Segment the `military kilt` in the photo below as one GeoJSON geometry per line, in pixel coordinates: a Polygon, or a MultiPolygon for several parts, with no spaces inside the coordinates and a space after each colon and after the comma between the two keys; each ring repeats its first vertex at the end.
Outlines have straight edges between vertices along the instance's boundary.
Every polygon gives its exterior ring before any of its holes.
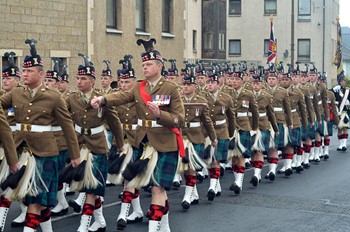
{"type": "MultiPolygon", "coordinates": [[[[222,163],[226,162],[227,160],[229,144],[229,140],[228,139],[222,140],[223,139],[218,139],[218,142],[215,150],[215,154],[214,155],[216,160],[222,163]]],[[[204,155],[203,156],[204,158],[204,155]]]]}
{"type": "Polygon", "coordinates": [[[325,125],[324,116],[321,116],[321,124],[318,124],[317,122],[316,131],[317,132],[322,136],[323,136],[327,135],[326,130],[325,131],[327,125],[325,125]]]}
{"type": "Polygon", "coordinates": [[[328,136],[333,136],[333,125],[336,123],[333,121],[329,121],[328,120],[327,125],[328,136]]]}
{"type": "Polygon", "coordinates": [[[261,134],[261,144],[263,145],[262,150],[263,148],[262,152],[264,152],[264,153],[268,151],[270,147],[271,134],[270,130],[260,130],[261,134]]]}
{"type": "Polygon", "coordinates": [[[193,146],[198,156],[203,160],[204,158],[204,149],[205,151],[204,146],[204,144],[193,144],[193,146]]]}
{"type": "Polygon", "coordinates": [[[64,168],[66,164],[67,159],[69,156],[69,151],[70,150],[67,149],[59,151],[58,162],[58,172],[62,171],[64,168]]]}
{"type": "Polygon", "coordinates": [[[310,121],[309,120],[307,127],[307,128],[302,127],[302,140],[304,141],[308,138],[313,139],[311,140],[315,139],[316,133],[315,134],[316,128],[316,122],[312,128],[311,125],[310,121]]]}
{"type": "Polygon", "coordinates": [[[295,148],[296,147],[301,147],[301,138],[302,132],[300,127],[296,128],[293,128],[293,129],[289,131],[288,143],[293,147],[295,148]]]}
{"type": "Polygon", "coordinates": [[[285,143],[285,131],[284,124],[282,123],[278,123],[278,132],[279,132],[277,136],[276,135],[274,139],[275,145],[275,147],[278,149],[282,149],[284,148],[286,144],[285,143]]]}
{"type": "Polygon", "coordinates": [[[98,181],[99,183],[96,189],[83,189],[82,192],[86,192],[88,194],[94,194],[100,196],[104,196],[105,193],[106,181],[108,170],[108,166],[107,155],[105,154],[100,154],[92,153],[92,165],[93,163],[92,171],[94,176],[98,181]]]}
{"type": "Polygon", "coordinates": [[[175,152],[158,152],[158,160],[152,176],[152,185],[155,186],[161,187],[168,191],[171,189],[174,177],[177,169],[178,161],[178,151],[173,151],[175,152]]]}
{"type": "Polygon", "coordinates": [[[244,131],[240,130],[238,131],[240,138],[240,142],[245,149],[247,149],[241,154],[245,157],[243,158],[249,158],[251,157],[252,149],[251,150],[253,143],[253,139],[249,131],[244,131]]]}
{"type": "Polygon", "coordinates": [[[36,162],[37,173],[39,173],[42,180],[42,182],[37,175],[36,184],[40,190],[37,196],[27,196],[24,200],[24,205],[35,204],[39,204],[43,206],[52,207],[56,206],[57,202],[58,180],[59,155],[48,157],[41,157],[34,155],[36,162]]]}
{"type": "Polygon", "coordinates": [[[143,147],[142,149],[140,148],[131,147],[133,148],[133,157],[131,161],[135,161],[140,159],[142,155],[143,151],[143,147]]]}

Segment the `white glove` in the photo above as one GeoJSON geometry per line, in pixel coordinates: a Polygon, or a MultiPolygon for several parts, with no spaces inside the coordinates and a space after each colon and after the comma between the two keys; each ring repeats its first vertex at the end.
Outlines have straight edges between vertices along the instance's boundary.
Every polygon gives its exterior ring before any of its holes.
{"type": "Polygon", "coordinates": [[[340,92],[338,91],[342,88],[340,87],[342,86],[338,85],[334,87],[333,88],[334,93],[335,92],[340,92]]]}

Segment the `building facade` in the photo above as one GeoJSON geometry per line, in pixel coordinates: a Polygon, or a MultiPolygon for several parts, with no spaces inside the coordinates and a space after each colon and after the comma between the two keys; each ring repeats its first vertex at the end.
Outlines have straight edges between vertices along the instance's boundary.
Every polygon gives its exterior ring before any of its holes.
{"type": "MultiPolygon", "coordinates": [[[[3,0],[0,3],[0,56],[9,51],[15,51],[17,55],[16,62],[20,65],[25,55],[29,54],[29,46],[24,43],[25,39],[32,38],[38,40],[37,47],[38,52],[43,58],[46,69],[52,69],[51,58],[56,57],[62,58],[63,62],[68,65],[72,90],[75,86],[75,76],[78,65],[83,63],[78,55],[79,51],[89,56],[95,67],[98,75],[105,67],[102,60],[110,60],[114,76],[116,76],[116,70],[122,68],[118,61],[128,54],[132,55],[134,67],[138,78],[142,78],[140,54],[144,51],[143,47],[136,44],[137,39],[147,40],[154,37],[157,41],[155,48],[160,51],[164,58],[171,59],[183,60],[184,42],[184,25],[183,14],[185,7],[185,2],[176,0],[135,0],[129,1],[115,0],[3,0]]],[[[2,57],[1,66],[6,64],[6,60],[2,57]]]]}
{"type": "Polygon", "coordinates": [[[282,61],[286,69],[288,63],[295,63],[297,61],[304,63],[314,62],[319,72],[327,72],[328,76],[332,78],[333,83],[336,79],[336,68],[333,63],[335,54],[337,34],[337,17],[339,13],[339,0],[295,0],[289,1],[279,0],[263,0],[259,1],[251,0],[228,0],[227,9],[227,59],[236,62],[242,60],[266,66],[269,40],[270,34],[270,16],[273,15],[274,30],[274,34],[277,41],[277,57],[278,61],[282,61]]]}

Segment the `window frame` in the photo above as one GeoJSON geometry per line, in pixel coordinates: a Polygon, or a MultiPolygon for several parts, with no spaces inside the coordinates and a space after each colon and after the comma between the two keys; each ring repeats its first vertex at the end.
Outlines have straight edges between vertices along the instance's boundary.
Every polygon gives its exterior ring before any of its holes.
{"type": "Polygon", "coordinates": [[[147,4],[145,0],[136,0],[135,9],[135,26],[136,32],[146,32],[146,4],[147,4]],[[141,4],[143,9],[138,9],[138,4],[141,4]],[[139,17],[139,21],[143,20],[141,21],[143,22],[138,22],[138,15],[139,17]],[[140,12],[137,11],[140,10],[140,12]],[[137,14],[139,13],[140,15],[137,14]],[[141,27],[138,27],[139,26],[141,27]]]}
{"type": "Polygon", "coordinates": [[[108,29],[116,29],[118,28],[118,24],[117,7],[118,3],[117,1],[119,0],[106,0],[106,27],[108,29]],[[109,9],[113,11],[112,16],[114,18],[113,23],[114,21],[113,25],[109,25],[108,22],[108,11],[107,9],[109,9]],[[112,3],[112,4],[114,7],[109,8],[108,5],[107,1],[113,2],[112,3]]]}
{"type": "Polygon", "coordinates": [[[277,15],[277,0],[264,0],[264,15],[269,15],[267,16],[273,15],[277,15]],[[275,10],[273,11],[267,11],[266,6],[267,2],[272,2],[274,1],[275,3],[275,10]]]}
{"type": "Polygon", "coordinates": [[[298,39],[298,51],[297,49],[298,57],[298,61],[305,62],[310,62],[311,58],[311,39],[307,38],[301,38],[303,39],[298,39]],[[300,44],[302,42],[306,42],[310,43],[308,45],[309,47],[308,56],[306,55],[301,55],[300,48],[301,47],[300,44]]]}
{"type": "Polygon", "coordinates": [[[229,47],[228,51],[230,56],[241,56],[242,54],[242,44],[241,39],[230,39],[229,42],[229,47]],[[231,53],[231,42],[239,42],[239,52],[237,53],[231,53]]]}
{"type": "Polygon", "coordinates": [[[307,21],[311,20],[311,0],[298,0],[298,20],[307,20],[307,21]],[[302,1],[308,1],[309,5],[309,13],[300,13],[301,6],[300,6],[302,1]]]}
{"type": "Polygon", "coordinates": [[[163,0],[162,3],[162,32],[165,33],[171,33],[171,29],[172,7],[172,0],[163,0]]]}
{"type": "Polygon", "coordinates": [[[242,1],[240,0],[229,0],[228,11],[228,15],[231,16],[240,16],[242,13],[242,1]],[[239,12],[235,13],[236,12],[232,12],[230,11],[234,8],[231,8],[231,2],[232,4],[237,3],[235,4],[239,3],[239,12]]]}
{"type": "Polygon", "coordinates": [[[214,33],[212,32],[204,32],[203,35],[203,40],[204,38],[203,45],[203,49],[207,51],[213,50],[214,48],[214,33]],[[210,46],[207,46],[208,45],[210,46]]]}

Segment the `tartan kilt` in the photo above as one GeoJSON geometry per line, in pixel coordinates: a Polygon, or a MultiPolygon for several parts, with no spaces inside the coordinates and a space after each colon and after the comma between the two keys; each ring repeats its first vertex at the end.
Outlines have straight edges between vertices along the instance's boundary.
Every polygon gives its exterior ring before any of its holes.
{"type": "Polygon", "coordinates": [[[133,151],[133,156],[131,161],[133,162],[140,159],[142,155],[143,151],[143,146],[142,148],[138,148],[132,147],[133,151]]]}
{"type": "Polygon", "coordinates": [[[70,150],[67,149],[59,151],[58,162],[58,172],[59,172],[63,170],[66,164],[66,161],[69,156],[69,151],[70,150]]]}
{"type": "Polygon", "coordinates": [[[301,137],[302,132],[300,127],[298,128],[293,128],[293,129],[289,131],[288,143],[293,147],[301,147],[301,139],[302,135],[301,137]]]}
{"type": "Polygon", "coordinates": [[[105,194],[106,181],[108,170],[108,166],[107,155],[105,154],[100,154],[92,153],[92,165],[93,163],[92,171],[94,176],[98,181],[99,183],[96,189],[83,189],[82,192],[86,192],[88,194],[94,194],[100,196],[104,196],[105,194]]]}
{"type": "Polygon", "coordinates": [[[270,148],[271,133],[270,130],[260,130],[261,134],[261,142],[263,146],[263,148],[262,152],[267,152],[270,148]]]}
{"type": "Polygon", "coordinates": [[[59,156],[45,157],[41,157],[34,155],[36,162],[37,173],[39,173],[43,182],[44,182],[45,186],[44,186],[39,178],[37,178],[36,182],[40,190],[37,196],[26,196],[24,200],[24,205],[34,204],[38,204],[49,207],[54,207],[57,203],[58,180],[58,176],[59,156]]]}
{"type": "Polygon", "coordinates": [[[251,150],[253,143],[253,138],[256,138],[251,136],[249,131],[243,131],[239,130],[238,132],[240,135],[240,142],[246,150],[242,154],[244,158],[249,158],[251,157],[252,149],[251,150]]]}
{"type": "Polygon", "coordinates": [[[333,136],[333,125],[336,123],[333,121],[328,121],[327,124],[328,136],[333,136]]]}
{"type": "Polygon", "coordinates": [[[193,146],[198,156],[203,160],[204,158],[204,149],[205,151],[204,147],[204,144],[194,144],[193,142],[193,146]]]}
{"type": "MultiPolygon", "coordinates": [[[[229,139],[223,139],[225,140],[219,139],[218,140],[217,147],[216,147],[214,155],[216,160],[222,163],[226,162],[227,160],[229,144],[229,139]]],[[[204,153],[203,156],[204,158],[204,153]]]]}
{"type": "Polygon", "coordinates": [[[302,139],[304,142],[307,138],[314,139],[315,139],[316,132],[315,134],[316,128],[316,124],[317,124],[316,122],[312,128],[311,125],[310,121],[309,120],[307,127],[307,128],[302,127],[302,139]]]}
{"type": "Polygon", "coordinates": [[[325,126],[326,126],[324,122],[325,122],[324,120],[324,116],[321,116],[321,124],[315,123],[317,124],[316,131],[317,132],[322,136],[326,135],[325,134],[325,126]]]}
{"type": "Polygon", "coordinates": [[[278,123],[278,136],[275,136],[274,140],[275,144],[275,146],[277,149],[281,149],[285,147],[286,143],[285,145],[284,139],[285,135],[285,131],[283,123],[278,123]]]}
{"type": "Polygon", "coordinates": [[[177,150],[173,152],[158,152],[158,158],[157,163],[154,170],[152,178],[152,185],[155,186],[161,187],[168,191],[171,189],[174,177],[175,176],[178,164],[178,159],[179,155],[177,150]]]}

